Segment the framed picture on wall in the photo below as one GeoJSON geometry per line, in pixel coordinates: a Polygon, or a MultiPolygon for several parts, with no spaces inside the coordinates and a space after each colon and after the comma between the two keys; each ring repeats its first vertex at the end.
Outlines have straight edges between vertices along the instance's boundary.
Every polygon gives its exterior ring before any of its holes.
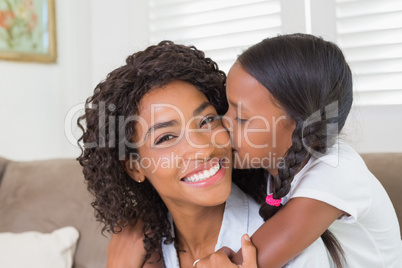
{"type": "Polygon", "coordinates": [[[55,11],[55,0],[0,0],[0,60],[4,60],[23,61],[48,63],[55,62],[57,57],[56,42],[55,11]]]}

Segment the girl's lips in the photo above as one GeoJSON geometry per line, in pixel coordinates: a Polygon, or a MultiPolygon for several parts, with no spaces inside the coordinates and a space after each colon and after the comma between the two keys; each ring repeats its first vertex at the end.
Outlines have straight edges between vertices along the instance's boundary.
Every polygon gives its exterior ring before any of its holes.
{"type": "Polygon", "coordinates": [[[221,159],[219,162],[219,170],[212,176],[208,178],[197,181],[186,181],[182,179],[181,182],[182,182],[190,186],[199,187],[206,187],[214,184],[224,179],[226,171],[227,165],[227,163],[221,159]]]}

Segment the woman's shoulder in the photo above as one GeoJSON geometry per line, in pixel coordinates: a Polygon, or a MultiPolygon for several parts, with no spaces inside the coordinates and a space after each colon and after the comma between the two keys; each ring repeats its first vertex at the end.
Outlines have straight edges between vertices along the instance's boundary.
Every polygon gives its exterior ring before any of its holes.
{"type": "Polygon", "coordinates": [[[246,233],[252,235],[264,222],[258,213],[259,207],[257,203],[240,189],[236,184],[232,183],[231,194],[226,202],[220,231],[215,249],[217,250],[224,246],[228,247],[235,251],[239,250],[241,247],[241,236],[246,233]]]}
{"type": "Polygon", "coordinates": [[[262,218],[259,214],[260,205],[250,196],[242,191],[236,184],[232,183],[232,188],[231,193],[228,200],[226,204],[225,211],[226,214],[232,214],[237,219],[243,219],[245,223],[247,219],[247,233],[251,235],[261,226],[264,222],[262,218]]]}

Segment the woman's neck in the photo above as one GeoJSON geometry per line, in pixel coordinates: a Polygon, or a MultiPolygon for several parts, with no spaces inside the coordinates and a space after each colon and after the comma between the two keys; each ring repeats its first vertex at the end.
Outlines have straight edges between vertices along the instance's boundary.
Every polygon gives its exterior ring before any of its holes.
{"type": "Polygon", "coordinates": [[[179,209],[169,209],[175,225],[175,233],[177,241],[178,251],[178,255],[181,267],[192,267],[193,262],[197,259],[202,258],[214,252],[222,223],[225,204],[222,204],[214,207],[204,207],[188,209],[181,208],[179,209]]]}

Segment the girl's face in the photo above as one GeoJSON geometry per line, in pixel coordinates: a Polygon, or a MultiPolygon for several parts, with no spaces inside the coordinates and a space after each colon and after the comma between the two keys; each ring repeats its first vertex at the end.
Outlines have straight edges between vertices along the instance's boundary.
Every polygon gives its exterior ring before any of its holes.
{"type": "Polygon", "coordinates": [[[291,145],[291,136],[295,127],[295,123],[286,114],[274,100],[269,91],[252,76],[246,72],[237,61],[228,72],[226,92],[229,103],[229,108],[225,116],[224,124],[229,129],[234,149],[235,167],[240,169],[249,168],[265,168],[273,175],[277,175],[277,167],[287,150],[291,145]]]}
{"type": "Polygon", "coordinates": [[[145,179],[149,180],[167,206],[171,209],[170,204],[174,203],[181,208],[188,205],[207,206],[213,206],[223,204],[229,196],[231,188],[231,171],[232,167],[230,141],[229,136],[222,124],[215,109],[208,101],[205,95],[194,86],[182,81],[174,81],[163,87],[154,89],[143,97],[140,103],[138,118],[135,128],[136,132],[134,139],[138,147],[139,159],[130,162],[131,166],[125,167],[136,181],[145,179]]]}

